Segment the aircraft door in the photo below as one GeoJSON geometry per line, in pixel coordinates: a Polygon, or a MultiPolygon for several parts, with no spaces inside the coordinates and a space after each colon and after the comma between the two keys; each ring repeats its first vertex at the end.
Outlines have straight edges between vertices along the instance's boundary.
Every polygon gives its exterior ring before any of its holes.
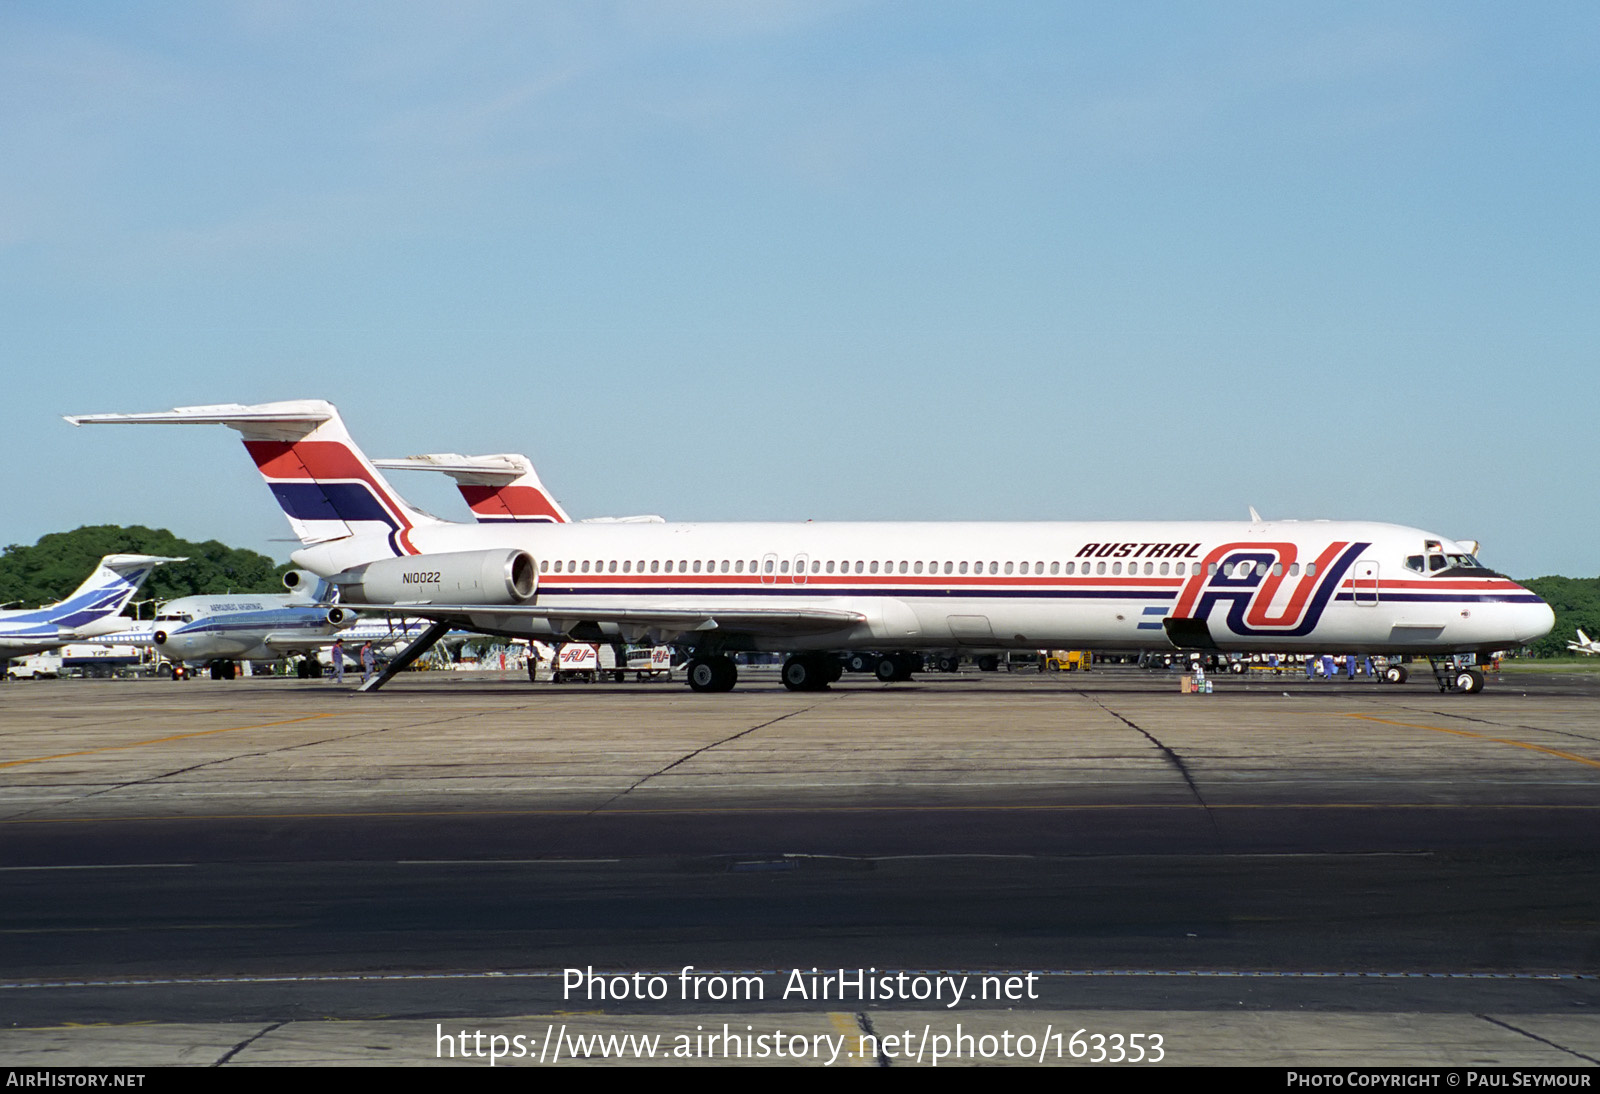
{"type": "Polygon", "coordinates": [[[794,584],[806,584],[809,564],[809,556],[804,553],[794,556],[793,563],[792,580],[794,584]]]}
{"type": "Polygon", "coordinates": [[[1355,564],[1353,580],[1353,599],[1355,604],[1361,606],[1375,606],[1379,600],[1379,565],[1376,561],[1360,560],[1355,564]]]}
{"type": "Polygon", "coordinates": [[[762,584],[769,585],[776,584],[778,564],[777,565],[778,555],[769,552],[762,557],[760,579],[762,584]]]}

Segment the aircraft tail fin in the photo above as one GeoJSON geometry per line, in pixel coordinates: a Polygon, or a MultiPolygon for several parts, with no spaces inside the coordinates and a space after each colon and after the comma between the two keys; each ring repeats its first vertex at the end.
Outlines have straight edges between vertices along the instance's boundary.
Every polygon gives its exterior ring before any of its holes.
{"type": "Polygon", "coordinates": [[[253,405],[229,404],[186,407],[156,413],[68,416],[71,424],[222,424],[241,432],[246,448],[302,543],[308,545],[354,536],[383,536],[396,555],[417,553],[408,536],[417,527],[447,523],[410,505],[393,489],[354,442],[333,405],[323,400],[295,400],[253,405]]]}
{"type": "Polygon", "coordinates": [[[1592,646],[1594,643],[1581,628],[1578,628],[1576,633],[1579,641],[1582,645],[1588,646],[1592,646]]]}
{"type": "Polygon", "coordinates": [[[571,518],[545,487],[528,457],[518,454],[475,456],[435,453],[404,458],[372,461],[379,468],[430,470],[444,473],[454,479],[462,496],[480,523],[570,523],[571,518]]]}
{"type": "Polygon", "coordinates": [[[185,558],[128,554],[106,555],[87,579],[67,598],[40,610],[41,620],[65,629],[80,628],[97,621],[119,615],[157,565],[169,562],[183,562],[185,558]]]}

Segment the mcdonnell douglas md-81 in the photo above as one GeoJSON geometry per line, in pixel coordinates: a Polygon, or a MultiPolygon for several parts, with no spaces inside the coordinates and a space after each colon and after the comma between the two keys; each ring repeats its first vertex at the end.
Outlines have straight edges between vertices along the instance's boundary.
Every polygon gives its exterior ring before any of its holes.
{"type": "Polygon", "coordinates": [[[435,624],[389,668],[402,667],[452,626],[514,637],[672,641],[692,649],[687,678],[696,691],[728,691],[736,683],[735,650],[788,652],[781,678],[793,690],[821,688],[838,676],[840,652],[886,651],[889,680],[909,676],[915,651],[953,647],[1151,649],[1412,654],[1431,660],[1441,687],[1475,693],[1484,686],[1480,670],[1448,664],[1454,654],[1481,654],[1527,643],[1551,630],[1554,614],[1538,596],[1479,564],[1468,548],[1443,536],[1398,525],[1345,521],[965,523],[451,523],[406,504],[352,441],[333,405],[318,399],[263,404],[186,407],[162,413],[70,416],[70,423],[219,424],[236,429],[303,545],[291,558],[341,589],[341,604],[431,618],[435,624]]]}

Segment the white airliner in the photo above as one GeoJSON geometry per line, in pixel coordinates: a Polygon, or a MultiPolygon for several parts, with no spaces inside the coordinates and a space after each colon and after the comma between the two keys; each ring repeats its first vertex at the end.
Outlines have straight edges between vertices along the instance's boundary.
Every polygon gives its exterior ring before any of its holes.
{"type": "Polygon", "coordinates": [[[19,657],[110,634],[125,628],[131,621],[119,615],[156,566],[168,562],[180,562],[186,559],[129,554],[105,555],[95,570],[70,596],[54,604],[35,609],[0,611],[0,659],[19,657]]]}
{"type": "Polygon", "coordinates": [[[106,637],[104,641],[132,645],[154,646],[174,669],[174,678],[185,677],[190,666],[205,667],[213,679],[234,679],[241,661],[273,661],[296,653],[305,655],[297,668],[302,678],[321,676],[319,653],[341,639],[351,654],[359,643],[370,641],[382,646],[413,640],[427,628],[420,620],[361,619],[353,610],[329,604],[333,589],[303,570],[285,577],[293,592],[273,594],[204,594],[174,599],[159,606],[155,619],[106,637]]]}
{"type": "Polygon", "coordinates": [[[696,691],[727,691],[736,683],[735,650],[791,653],[781,675],[792,690],[816,689],[837,678],[840,651],[889,651],[894,678],[909,676],[912,652],[932,648],[1165,648],[1423,655],[1433,661],[1441,688],[1481,691],[1483,674],[1447,659],[1521,645],[1550,631],[1554,614],[1536,595],[1481,565],[1458,542],[1418,529],[1379,523],[1314,521],[1026,523],[519,523],[502,526],[448,523],[407,505],[356,447],[333,406],[319,400],[189,407],[164,412],[69,417],[72,423],[221,424],[236,429],[303,545],[293,561],[340,587],[342,603],[404,612],[438,621],[390,668],[398,668],[453,624],[486,633],[535,638],[609,636],[690,646],[689,683],[696,691]]]}
{"type": "Polygon", "coordinates": [[[1568,641],[1567,647],[1570,651],[1593,655],[1600,654],[1600,642],[1588,637],[1581,628],[1576,630],[1577,642],[1568,641]]]}

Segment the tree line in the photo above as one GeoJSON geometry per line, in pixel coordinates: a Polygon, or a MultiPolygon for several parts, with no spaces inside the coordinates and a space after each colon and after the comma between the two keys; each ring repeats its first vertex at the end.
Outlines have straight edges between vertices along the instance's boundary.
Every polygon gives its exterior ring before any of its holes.
{"type": "Polygon", "coordinates": [[[136,526],[99,525],[45,535],[33,546],[9,545],[0,554],[0,605],[13,608],[32,607],[55,602],[67,596],[87,578],[103,555],[123,553],[188,558],[187,562],[162,565],[150,575],[137,599],[166,600],[187,595],[283,591],[281,577],[290,567],[248,549],[233,548],[215,540],[198,543],[181,539],[169,531],[136,526]]]}

